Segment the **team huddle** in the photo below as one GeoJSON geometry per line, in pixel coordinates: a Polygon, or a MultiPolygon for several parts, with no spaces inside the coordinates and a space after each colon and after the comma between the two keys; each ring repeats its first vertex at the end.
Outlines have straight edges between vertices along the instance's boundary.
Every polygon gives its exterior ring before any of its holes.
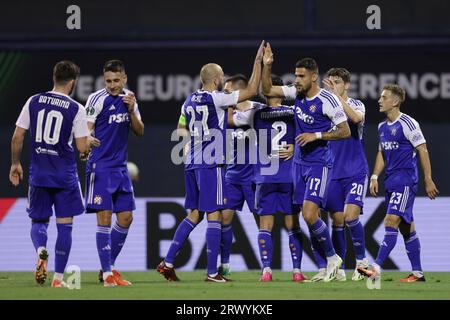
{"type": "MultiPolygon", "coordinates": [[[[219,65],[211,63],[204,65],[200,72],[202,88],[190,94],[182,105],[177,132],[187,140],[185,151],[185,205],[187,216],[178,227],[166,256],[156,268],[168,281],[179,281],[174,268],[176,257],[191,232],[206,214],[207,276],[205,281],[220,283],[228,282],[231,271],[230,256],[233,239],[232,221],[236,211],[241,211],[245,202],[253,213],[258,229],[258,244],[262,269],[260,282],[272,281],[273,229],[275,214],[284,214],[293,268],[292,281],[345,281],[346,226],[350,232],[357,264],[351,280],[380,277],[382,265],[396,244],[399,230],[403,236],[412,271],[402,282],[425,281],[420,258],[420,242],[414,226],[413,206],[418,187],[417,153],[421,161],[427,195],[433,200],[439,193],[433,181],[425,139],[416,120],[399,111],[405,97],[404,89],[394,84],[384,86],[379,100],[380,112],[386,113],[386,119],[378,127],[379,149],[370,179],[363,138],[365,107],[362,102],[347,96],[351,74],[345,68],[331,68],[323,79],[324,88],[319,87],[319,65],[311,58],[300,59],[295,66],[295,84],[287,85],[270,71],[274,60],[270,44],[263,42],[257,51],[250,80],[240,74],[224,80],[224,72],[219,65]],[[378,177],[385,168],[386,199],[385,235],[375,261],[370,263],[366,256],[364,229],[359,220],[368,186],[372,195],[378,194],[378,177]],[[308,227],[315,260],[320,269],[310,280],[301,272],[302,250],[300,213],[308,227]],[[321,217],[321,209],[329,212],[333,223],[331,232],[321,217]],[[266,103],[252,101],[261,86],[266,103]],[[230,144],[244,148],[232,148],[232,155],[225,154],[230,144]],[[231,139],[224,138],[228,127],[233,129],[231,139]],[[287,100],[294,100],[294,105],[282,105],[287,100]],[[220,139],[223,148],[216,148],[220,139]]],[[[38,257],[35,274],[36,281],[41,285],[46,282],[49,253],[47,249],[47,229],[51,215],[55,214],[58,234],[55,247],[55,271],[51,287],[68,287],[63,278],[71,248],[73,218],[85,212],[97,214],[96,242],[101,268],[99,278],[105,287],[131,285],[114,266],[124,244],[132,221],[135,204],[133,188],[127,169],[128,137],[130,129],[138,136],[144,135],[144,127],[134,94],[125,88],[127,81],[124,64],[118,60],[110,60],[103,67],[105,88],[91,94],[84,107],[70,97],[79,75],[79,67],[69,60],[56,63],[53,72],[54,90],[34,95],[27,100],[17,121],[11,145],[12,157],[10,180],[16,187],[24,175],[20,160],[26,130],[30,131],[31,162],[29,176],[28,213],[31,220],[31,238],[38,257]],[[77,172],[73,138],[81,158],[86,161],[86,184],[84,202],[77,172]],[[112,213],[116,213],[116,223],[112,226],[112,213]]]]}
{"type": "Polygon", "coordinates": [[[263,42],[256,56],[250,81],[240,74],[226,79],[224,88],[224,72],[218,64],[207,64],[200,70],[202,88],[191,94],[183,104],[178,125],[179,135],[190,137],[186,148],[185,171],[186,198],[184,207],[190,212],[178,227],[166,256],[156,269],[169,281],[178,281],[174,266],[175,259],[189,235],[206,213],[208,224],[206,233],[207,255],[207,282],[230,282],[230,249],[233,238],[231,223],[235,212],[241,210],[245,201],[253,214],[259,230],[258,241],[262,271],[260,282],[272,281],[272,260],[273,252],[272,231],[275,213],[284,214],[293,266],[292,281],[346,281],[343,262],[346,254],[345,227],[350,230],[356,258],[356,268],[351,279],[357,281],[367,277],[380,277],[381,266],[395,245],[399,229],[403,236],[412,267],[412,273],[401,282],[425,281],[420,260],[420,243],[414,227],[412,211],[418,180],[416,152],[420,157],[425,179],[426,192],[432,200],[439,194],[431,175],[431,167],[424,138],[417,121],[399,111],[405,96],[404,90],[397,85],[385,85],[379,100],[380,110],[388,117],[379,127],[379,149],[373,174],[370,178],[370,193],[376,197],[378,190],[378,177],[386,167],[385,179],[387,212],[385,223],[386,233],[375,262],[370,264],[366,257],[364,229],[359,219],[367,190],[369,170],[364,150],[363,138],[365,107],[361,101],[348,97],[347,93],[350,83],[350,74],[345,68],[332,68],[326,73],[323,90],[318,84],[319,72],[317,64],[312,58],[303,58],[295,65],[295,84],[285,86],[280,78],[271,74],[273,55],[270,45],[263,42]],[[234,152],[230,162],[224,154],[217,155],[210,151],[218,138],[212,132],[221,131],[224,136],[228,125],[234,128],[233,139],[223,139],[227,143],[255,136],[259,150],[255,153],[251,142],[234,152]],[[299,219],[300,212],[308,227],[314,255],[320,271],[309,280],[301,272],[302,249],[299,219]],[[332,234],[320,216],[321,209],[328,211],[333,221],[332,234]],[[256,95],[260,82],[267,102],[263,104],[248,100],[256,95]],[[294,100],[294,106],[282,105],[283,100],[294,100]],[[257,153],[258,161],[254,164],[249,160],[257,153]],[[277,170],[267,170],[275,161],[277,170]],[[218,254],[222,263],[217,267],[218,254]],[[269,133],[261,136],[261,130],[269,133]]]}

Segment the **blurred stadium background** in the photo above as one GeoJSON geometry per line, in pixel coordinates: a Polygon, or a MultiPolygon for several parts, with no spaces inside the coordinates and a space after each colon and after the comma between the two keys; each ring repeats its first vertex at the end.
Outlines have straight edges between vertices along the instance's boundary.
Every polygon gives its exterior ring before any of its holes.
{"type": "MultiPolygon", "coordinates": [[[[27,179],[19,188],[13,188],[8,181],[10,141],[18,115],[26,99],[33,94],[51,89],[51,68],[58,60],[69,59],[81,65],[81,76],[73,98],[84,103],[90,93],[102,87],[102,65],[107,60],[115,58],[125,61],[129,82],[129,88],[135,92],[146,128],[142,140],[130,135],[129,157],[140,169],[139,181],[135,183],[135,194],[138,198],[134,224],[118,264],[122,270],[140,270],[153,269],[167,249],[177,224],[184,217],[183,204],[184,188],[183,167],[172,164],[170,154],[175,142],[170,141],[185,96],[199,87],[198,71],[207,62],[220,63],[226,74],[243,73],[249,75],[258,44],[263,39],[270,41],[275,54],[274,71],[286,81],[292,81],[295,61],[303,57],[315,57],[322,73],[332,67],[345,67],[353,73],[351,95],[362,100],[367,109],[365,143],[369,164],[372,169],[377,145],[377,124],[383,117],[378,111],[377,99],[384,83],[397,82],[406,89],[407,99],[402,110],[418,120],[427,139],[435,180],[442,196],[433,202],[424,197],[424,188],[421,182],[416,207],[417,230],[421,236],[424,268],[429,271],[450,271],[450,182],[448,137],[450,133],[450,31],[450,2],[436,0],[388,1],[347,0],[338,2],[330,0],[226,1],[177,0],[165,1],[76,1],[81,10],[81,30],[66,29],[67,9],[71,1],[42,1],[36,2],[18,0],[3,3],[0,24],[0,149],[5,154],[0,164],[0,271],[19,271],[32,270],[35,264],[33,249],[29,236],[29,222],[26,212],[27,179]],[[366,8],[373,3],[381,7],[381,30],[368,30],[366,8]]],[[[256,243],[256,227],[246,209],[235,222],[235,242],[233,246],[232,270],[259,269],[259,261],[256,243]]],[[[99,266],[95,245],[95,217],[91,215],[75,219],[73,250],[68,264],[79,264],[83,270],[96,270],[99,266]]],[[[369,257],[375,256],[383,233],[384,199],[369,198],[362,220],[365,224],[369,257]]],[[[178,258],[177,265],[186,270],[205,267],[204,244],[204,226],[199,226],[178,258]]],[[[274,267],[288,270],[290,265],[285,232],[278,221],[275,233],[278,249],[274,257],[274,267]]],[[[409,263],[400,242],[384,267],[396,270],[409,270],[409,263]]],[[[304,270],[315,270],[307,238],[305,240],[304,270]]],[[[55,226],[50,226],[48,246],[53,247],[55,239],[55,226]]],[[[352,249],[349,241],[348,269],[353,267],[352,249]]],[[[22,163],[26,168],[30,159],[25,151],[22,163]]],[[[83,164],[80,164],[80,180],[84,184],[83,164]]]]}

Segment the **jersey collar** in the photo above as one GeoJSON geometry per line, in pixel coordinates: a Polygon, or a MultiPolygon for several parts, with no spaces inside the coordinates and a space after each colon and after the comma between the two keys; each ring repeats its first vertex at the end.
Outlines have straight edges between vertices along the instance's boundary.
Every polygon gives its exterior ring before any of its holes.
{"type": "Polygon", "coordinates": [[[51,93],[54,94],[59,95],[70,98],[71,97],[63,93],[54,91],[53,90],[51,91],[47,91],[47,93],[51,93]]]}
{"type": "Polygon", "coordinates": [[[386,123],[389,125],[392,125],[396,123],[403,114],[403,113],[400,112],[399,116],[392,122],[389,121],[389,119],[386,119],[386,123]]]}
{"type": "Polygon", "coordinates": [[[319,92],[314,96],[310,98],[309,98],[305,96],[306,101],[311,101],[317,98],[324,89],[320,88],[319,92]]]}

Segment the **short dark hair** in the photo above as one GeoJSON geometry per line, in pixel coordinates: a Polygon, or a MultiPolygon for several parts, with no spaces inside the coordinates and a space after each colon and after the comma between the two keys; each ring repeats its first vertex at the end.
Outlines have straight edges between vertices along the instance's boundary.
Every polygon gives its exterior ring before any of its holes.
{"type": "Polygon", "coordinates": [[[386,84],[383,88],[383,90],[387,90],[391,91],[391,93],[399,97],[400,99],[400,106],[405,100],[405,95],[406,97],[405,91],[402,87],[396,84],[386,84]]]}
{"type": "Polygon", "coordinates": [[[60,85],[64,85],[71,80],[76,80],[80,74],[80,70],[79,66],[74,63],[74,62],[66,60],[56,63],[56,64],[53,69],[53,79],[54,83],[60,85]]]}
{"type": "Polygon", "coordinates": [[[296,63],[296,68],[304,68],[310,71],[317,73],[320,71],[316,62],[313,58],[303,58],[296,63]]]}
{"type": "Polygon", "coordinates": [[[272,85],[275,86],[283,86],[284,84],[282,79],[278,75],[272,74],[271,73],[271,77],[272,85]]]}
{"type": "Polygon", "coordinates": [[[248,83],[248,80],[246,76],[242,74],[235,74],[235,75],[228,77],[225,81],[225,83],[230,82],[233,84],[239,81],[240,81],[244,82],[247,87],[248,83]]]}
{"type": "Polygon", "coordinates": [[[333,76],[340,77],[344,82],[345,83],[349,83],[351,78],[351,74],[347,69],[343,68],[331,68],[331,69],[327,71],[326,76],[327,77],[333,76]]]}
{"type": "Polygon", "coordinates": [[[114,72],[125,72],[125,67],[124,63],[120,60],[114,59],[116,60],[111,60],[107,61],[104,65],[103,72],[109,72],[107,71],[114,72]]]}

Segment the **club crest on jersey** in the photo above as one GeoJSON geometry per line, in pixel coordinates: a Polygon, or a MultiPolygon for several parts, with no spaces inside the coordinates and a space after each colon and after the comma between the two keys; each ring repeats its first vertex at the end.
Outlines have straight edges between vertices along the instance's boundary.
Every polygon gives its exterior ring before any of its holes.
{"type": "Polygon", "coordinates": [[[394,136],[395,136],[397,132],[397,127],[396,129],[395,127],[391,129],[391,135],[394,136]]]}
{"type": "Polygon", "coordinates": [[[314,113],[316,110],[316,106],[314,105],[312,105],[309,107],[309,111],[312,113],[314,113]]]}
{"type": "Polygon", "coordinates": [[[98,195],[97,194],[94,198],[94,204],[99,205],[101,205],[102,201],[102,197],[98,195]]]}

